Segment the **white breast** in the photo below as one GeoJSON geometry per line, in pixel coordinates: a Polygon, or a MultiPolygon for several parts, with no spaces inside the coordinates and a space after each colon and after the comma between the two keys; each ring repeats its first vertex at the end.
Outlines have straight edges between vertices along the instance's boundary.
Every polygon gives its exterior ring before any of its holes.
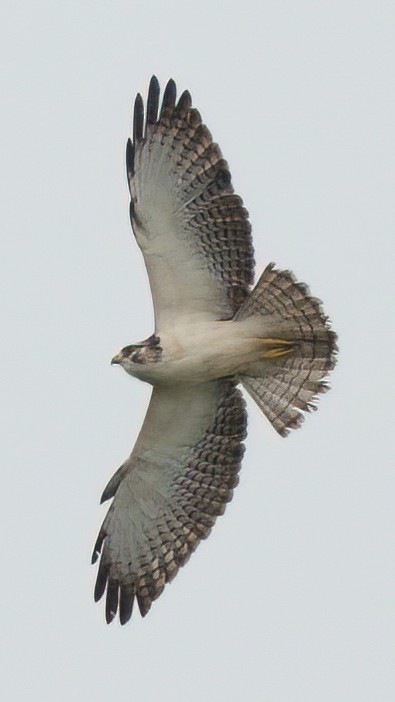
{"type": "Polygon", "coordinates": [[[248,334],[247,326],[241,321],[218,321],[214,322],[205,320],[192,323],[183,323],[179,321],[164,331],[157,331],[163,351],[162,359],[159,363],[143,365],[136,364],[132,374],[141,379],[152,384],[187,382],[204,382],[216,378],[229,376],[242,372],[243,367],[252,361],[258,347],[257,340],[248,334]]]}

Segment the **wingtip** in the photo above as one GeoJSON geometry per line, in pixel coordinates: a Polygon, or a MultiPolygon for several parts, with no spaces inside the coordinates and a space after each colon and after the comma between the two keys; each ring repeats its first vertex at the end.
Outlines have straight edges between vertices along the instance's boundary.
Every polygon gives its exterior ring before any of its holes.
{"type": "Polygon", "coordinates": [[[170,78],[165,88],[162,101],[162,105],[161,109],[160,116],[161,117],[165,108],[170,107],[174,107],[176,102],[176,96],[177,92],[176,85],[175,81],[171,78],[170,78]]]}
{"type": "Polygon", "coordinates": [[[147,105],[146,126],[145,131],[147,131],[148,124],[154,124],[157,120],[158,116],[158,112],[160,89],[159,82],[156,76],[153,75],[150,81],[148,93],[147,105]]]}
{"type": "Polygon", "coordinates": [[[159,95],[160,90],[160,86],[159,81],[156,75],[154,73],[151,77],[149,84],[148,94],[157,94],[159,95]]]}
{"type": "Polygon", "coordinates": [[[181,109],[189,109],[192,105],[192,98],[190,93],[188,90],[184,90],[179,99],[177,106],[181,109]]]}
{"type": "Polygon", "coordinates": [[[138,605],[140,613],[143,618],[147,615],[150,609],[152,604],[152,600],[148,597],[144,597],[138,592],[137,591],[136,596],[138,605]]]}
{"type": "MultiPolygon", "coordinates": [[[[169,79],[166,85],[163,96],[160,111],[158,116],[160,91],[160,85],[157,77],[154,73],[151,77],[149,85],[146,112],[145,127],[144,124],[144,103],[141,94],[137,93],[134,104],[133,121],[133,142],[131,142],[131,147],[127,145],[127,162],[128,174],[134,175],[134,152],[131,148],[146,135],[149,124],[153,124],[162,117],[163,111],[167,108],[172,108],[176,106],[177,91],[176,84],[173,78],[169,79]]],[[[177,104],[177,108],[186,109],[192,107],[192,99],[189,91],[185,90],[181,95],[177,104]]]]}
{"type": "Polygon", "coordinates": [[[108,567],[101,562],[98,571],[94,591],[94,598],[95,602],[99,601],[103,595],[105,591],[108,578],[108,567]]]}
{"type": "Polygon", "coordinates": [[[134,107],[138,109],[143,108],[143,100],[141,95],[142,94],[138,92],[135,98],[135,100],[134,107]]]}
{"type": "Polygon", "coordinates": [[[142,139],[143,133],[144,107],[142,97],[139,92],[136,96],[134,106],[133,129],[133,139],[134,145],[138,141],[142,139]]]}
{"type": "Polygon", "coordinates": [[[134,587],[131,585],[126,586],[121,586],[120,590],[119,605],[119,619],[121,625],[125,625],[130,619],[132,615],[133,608],[135,595],[134,587]]]}
{"type": "Polygon", "coordinates": [[[135,153],[134,146],[130,138],[128,138],[126,146],[126,166],[128,179],[134,176],[134,159],[135,153]]]}
{"type": "Polygon", "coordinates": [[[112,611],[106,611],[105,618],[107,624],[111,624],[114,619],[116,615],[116,613],[112,611]]]}
{"type": "Polygon", "coordinates": [[[128,622],[131,618],[131,613],[123,614],[125,613],[120,612],[119,617],[120,624],[123,626],[128,623],[128,622]]]}
{"type": "Polygon", "coordinates": [[[114,496],[114,492],[113,494],[108,488],[108,485],[103,492],[100,499],[100,504],[102,504],[114,496]]]}
{"type": "Polygon", "coordinates": [[[108,581],[107,588],[106,605],[105,616],[107,624],[111,623],[117,614],[119,601],[119,589],[118,584],[116,581],[109,579],[108,581]]]}
{"type": "Polygon", "coordinates": [[[105,540],[106,536],[105,532],[101,529],[96,540],[93,551],[91,559],[91,564],[95,564],[101,552],[104,540],[105,540]]]}
{"type": "Polygon", "coordinates": [[[172,78],[170,78],[167,83],[165,90],[168,90],[171,94],[176,93],[176,84],[174,79],[172,78]]]}

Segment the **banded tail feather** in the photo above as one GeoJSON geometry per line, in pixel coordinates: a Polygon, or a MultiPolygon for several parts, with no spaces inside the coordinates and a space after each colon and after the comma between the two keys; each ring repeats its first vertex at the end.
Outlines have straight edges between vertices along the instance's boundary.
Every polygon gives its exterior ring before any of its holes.
{"type": "Polygon", "coordinates": [[[272,262],[264,271],[256,286],[237,313],[235,319],[249,321],[257,336],[262,332],[262,360],[251,365],[247,374],[240,377],[240,381],[281,436],[286,436],[292,428],[299,428],[304,418],[303,413],[316,409],[318,395],[329,390],[325,377],[334,367],[336,360],[336,335],[330,328],[328,319],[323,312],[321,302],[310,295],[308,287],[298,281],[289,270],[276,270],[272,262]]]}

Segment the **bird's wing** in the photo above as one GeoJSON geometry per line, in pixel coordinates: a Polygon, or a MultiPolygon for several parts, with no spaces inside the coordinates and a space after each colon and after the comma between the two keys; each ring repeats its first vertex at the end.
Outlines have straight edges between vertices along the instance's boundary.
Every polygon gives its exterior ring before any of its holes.
{"type": "Polygon", "coordinates": [[[114,497],[97,539],[92,560],[96,561],[101,551],[101,557],[95,589],[95,600],[100,599],[107,588],[106,607],[106,618],[109,623],[118,611],[122,625],[130,618],[135,596],[143,616],[147,613],[152,603],[162,592],[166,583],[172,579],[202,539],[207,537],[218,515],[223,513],[237,483],[244,447],[242,442],[246,434],[246,416],[243,398],[232,380],[220,380],[204,384],[154,388],[144,424],[131,456],[114,475],[104,492],[102,500],[114,497]]]}
{"type": "Polygon", "coordinates": [[[137,95],[134,108],[133,139],[128,141],[126,159],[131,202],[130,211],[133,230],[144,257],[150,281],[157,330],[167,321],[187,314],[189,318],[194,314],[219,319],[232,317],[245,298],[253,281],[254,259],[250,225],[247,212],[240,197],[234,193],[228,166],[197,110],[191,107],[190,92],[184,91],[176,104],[176,85],[171,79],[165,89],[159,114],[159,84],[154,76],[150,84],[145,116],[142,96],[137,95]]]}

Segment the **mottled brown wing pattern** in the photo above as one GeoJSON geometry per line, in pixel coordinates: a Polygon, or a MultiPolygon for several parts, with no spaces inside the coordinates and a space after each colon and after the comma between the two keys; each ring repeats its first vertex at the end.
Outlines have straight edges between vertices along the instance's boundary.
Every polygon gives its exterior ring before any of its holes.
{"type": "MultiPolygon", "coordinates": [[[[158,232],[163,221],[175,232],[175,239],[169,241],[174,250],[185,246],[184,266],[192,259],[216,282],[224,300],[222,304],[224,315],[232,316],[247,295],[254,276],[254,258],[250,223],[241,198],[234,193],[228,165],[197,110],[191,107],[191,95],[185,90],[176,105],[176,86],[171,79],[166,87],[159,116],[159,84],[154,76],[150,83],[146,112],[140,94],[136,98],[134,114],[133,142],[129,140],[127,147],[127,171],[131,196],[131,221],[138,241],[146,258],[157,250],[164,254],[158,239],[158,232]],[[158,221],[152,213],[158,207],[158,221]]],[[[170,236],[166,230],[162,237],[170,236]]],[[[216,301],[211,299],[211,309],[216,301]]],[[[210,305],[209,294],[206,305],[210,305]]]]}
{"type": "MultiPolygon", "coordinates": [[[[136,597],[142,616],[147,613],[152,603],[162,592],[166,583],[172,580],[181,566],[186,562],[201,540],[207,537],[218,515],[223,514],[227,502],[231,500],[238,478],[244,447],[242,442],[246,435],[246,415],[244,401],[234,382],[225,380],[215,382],[215,400],[209,414],[210,420],[198,441],[180,451],[178,447],[161,456],[159,446],[154,458],[149,461],[143,451],[132,454],[105,495],[116,494],[100,531],[91,561],[96,561],[101,551],[101,556],[95,591],[95,599],[99,600],[106,591],[106,619],[109,623],[119,610],[120,623],[126,623],[132,614],[133,602],[136,597]]],[[[208,393],[212,393],[213,384],[207,384],[208,393]]]]}

